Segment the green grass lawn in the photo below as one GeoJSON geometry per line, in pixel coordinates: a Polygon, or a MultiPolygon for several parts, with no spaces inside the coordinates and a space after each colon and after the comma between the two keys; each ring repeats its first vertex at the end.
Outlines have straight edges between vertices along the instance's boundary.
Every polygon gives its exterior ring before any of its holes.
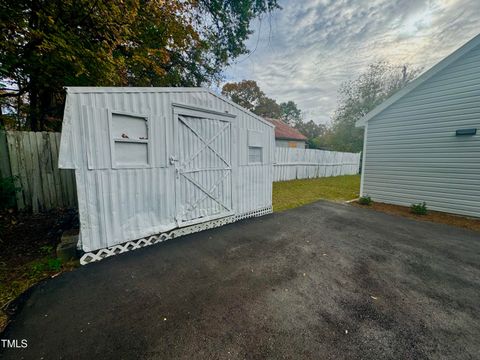
{"type": "Polygon", "coordinates": [[[322,199],[337,201],[341,201],[350,200],[358,197],[360,188],[360,175],[349,175],[343,176],[321,178],[296,180],[273,183],[273,211],[281,211],[297,207],[322,199]]]}

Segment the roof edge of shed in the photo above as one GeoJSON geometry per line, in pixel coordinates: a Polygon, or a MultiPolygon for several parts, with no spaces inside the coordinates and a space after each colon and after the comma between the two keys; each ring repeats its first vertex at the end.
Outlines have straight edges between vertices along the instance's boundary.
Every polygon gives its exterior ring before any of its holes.
{"type": "Polygon", "coordinates": [[[212,95],[226,102],[232,106],[244,112],[272,128],[276,127],[275,126],[260,116],[253,113],[247,109],[237,104],[231,100],[223,96],[216,93],[212,90],[207,88],[202,88],[211,94],[212,95]]]}
{"type": "Polygon", "coordinates": [[[223,96],[216,93],[211,89],[204,87],[92,87],[66,86],[65,88],[68,94],[91,93],[103,93],[107,92],[114,93],[118,93],[123,92],[128,93],[151,92],[151,93],[160,92],[196,92],[201,91],[209,93],[209,94],[218,98],[232,106],[242,111],[260,121],[264,124],[274,129],[274,125],[257,115],[237,104],[231,100],[223,96]]]}
{"type": "Polygon", "coordinates": [[[208,90],[202,87],[110,87],[72,86],[66,86],[65,88],[67,92],[71,94],[76,93],[97,93],[110,92],[115,93],[124,92],[128,93],[149,92],[194,92],[203,91],[208,90]]]}
{"type": "Polygon", "coordinates": [[[478,34],[449,55],[440,61],[413,81],[376,107],[355,123],[356,127],[364,127],[368,121],[375,117],[405,96],[415,89],[423,83],[470,51],[477,46],[480,45],[480,34],[478,34]]]}

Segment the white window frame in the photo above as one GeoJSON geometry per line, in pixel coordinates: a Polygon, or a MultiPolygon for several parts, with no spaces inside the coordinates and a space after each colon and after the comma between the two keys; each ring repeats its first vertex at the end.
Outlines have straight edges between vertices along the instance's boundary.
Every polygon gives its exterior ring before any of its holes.
{"type": "Polygon", "coordinates": [[[108,110],[108,121],[110,137],[110,145],[112,168],[115,169],[124,169],[147,168],[151,168],[153,163],[152,154],[150,123],[150,119],[149,115],[145,114],[127,112],[123,111],[116,111],[108,110]],[[147,135],[147,139],[140,139],[118,138],[114,137],[113,130],[113,115],[115,114],[122,115],[132,117],[144,119],[146,123],[147,135]],[[146,144],[147,148],[147,164],[119,164],[116,162],[115,151],[115,144],[119,142],[126,143],[137,143],[146,144]]]}
{"type": "Polygon", "coordinates": [[[260,165],[264,163],[264,159],[263,148],[262,146],[248,146],[248,164],[251,165],[260,165]],[[250,149],[260,149],[260,161],[256,161],[254,162],[250,161],[250,149]]]}

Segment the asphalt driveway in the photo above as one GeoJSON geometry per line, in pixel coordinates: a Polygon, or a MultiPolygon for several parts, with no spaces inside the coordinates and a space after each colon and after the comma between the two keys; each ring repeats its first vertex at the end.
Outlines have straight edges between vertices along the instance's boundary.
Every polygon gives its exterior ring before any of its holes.
{"type": "Polygon", "coordinates": [[[24,306],[3,335],[10,339],[27,339],[28,347],[21,350],[8,350],[1,355],[6,359],[32,358],[39,359],[155,359],[410,359],[480,359],[480,234],[446,225],[421,222],[342,204],[319,202],[301,208],[245,221],[181,238],[86,266],[43,283],[32,291],[24,306]]]}

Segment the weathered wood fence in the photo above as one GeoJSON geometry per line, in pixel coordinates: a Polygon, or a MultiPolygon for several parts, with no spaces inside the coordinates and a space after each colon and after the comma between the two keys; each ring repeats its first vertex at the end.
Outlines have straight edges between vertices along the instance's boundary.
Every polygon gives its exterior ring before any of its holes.
{"type": "Polygon", "coordinates": [[[36,212],[56,208],[77,207],[77,201],[74,170],[58,170],[58,153],[60,141],[60,133],[43,132],[7,131],[0,133],[0,177],[14,176],[16,185],[22,189],[16,195],[17,208],[36,212]]]}
{"type": "Polygon", "coordinates": [[[354,153],[338,152],[310,149],[276,148],[275,152],[274,175],[274,181],[283,181],[297,179],[302,179],[334,176],[359,174],[361,153],[354,153]]]}

